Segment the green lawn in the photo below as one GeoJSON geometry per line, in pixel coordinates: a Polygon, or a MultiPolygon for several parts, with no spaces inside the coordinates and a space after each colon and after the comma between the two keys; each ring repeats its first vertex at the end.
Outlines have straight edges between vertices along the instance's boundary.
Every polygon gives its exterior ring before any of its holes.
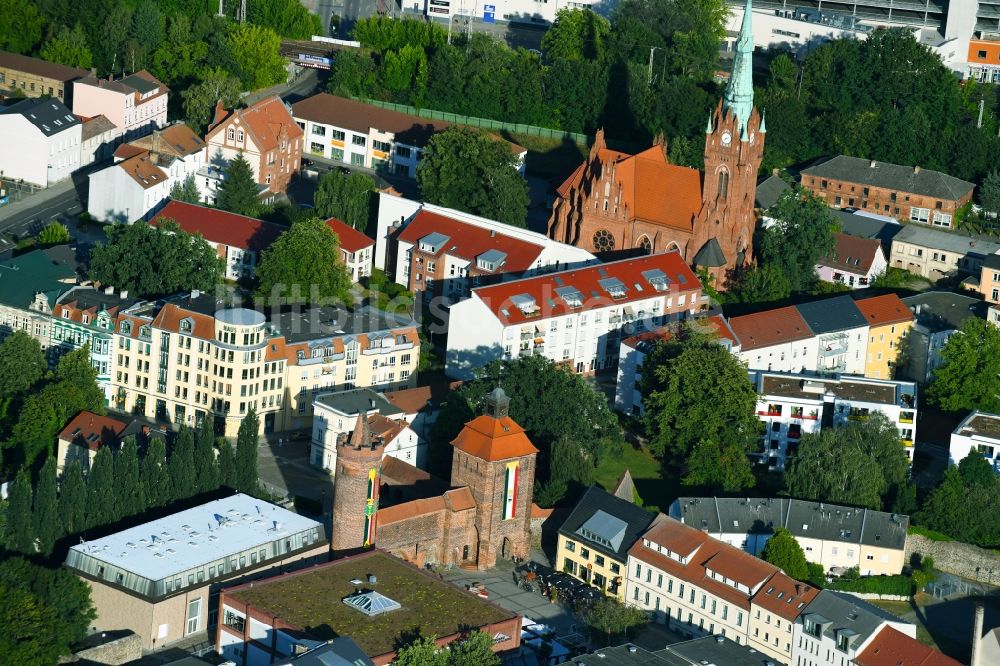
{"type": "Polygon", "coordinates": [[[670,504],[682,493],[678,478],[664,478],[660,463],[648,451],[627,445],[623,456],[604,461],[597,469],[595,475],[595,482],[608,490],[612,489],[623,473],[628,467],[644,506],[649,507],[658,507],[661,511],[666,512],[670,504]]]}

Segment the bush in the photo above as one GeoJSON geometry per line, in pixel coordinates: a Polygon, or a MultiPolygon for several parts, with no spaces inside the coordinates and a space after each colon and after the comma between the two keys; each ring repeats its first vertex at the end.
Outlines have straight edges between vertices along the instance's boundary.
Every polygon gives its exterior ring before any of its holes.
{"type": "Polygon", "coordinates": [[[947,535],[933,530],[917,526],[911,525],[908,529],[908,534],[920,535],[934,541],[939,541],[943,542],[948,541],[952,541],[953,539],[947,535]]]}
{"type": "Polygon", "coordinates": [[[846,579],[842,578],[833,582],[828,588],[848,592],[888,595],[912,596],[915,589],[914,581],[911,577],[903,575],[895,575],[891,576],[873,576],[861,577],[855,580],[846,579]]]}

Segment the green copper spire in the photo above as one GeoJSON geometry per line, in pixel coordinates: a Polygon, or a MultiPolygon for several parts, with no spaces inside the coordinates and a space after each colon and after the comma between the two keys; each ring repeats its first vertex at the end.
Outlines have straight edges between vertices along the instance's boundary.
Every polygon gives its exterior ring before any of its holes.
{"type": "Polygon", "coordinates": [[[708,115],[708,119],[706,129],[706,134],[710,134],[713,132],[712,119],[712,112],[710,111],[708,115]]]}
{"type": "Polygon", "coordinates": [[[742,140],[746,140],[746,127],[753,109],[753,93],[752,64],[753,52],[752,15],[752,0],[746,0],[742,24],[736,46],[736,51],[731,75],[723,97],[725,110],[732,110],[738,121],[737,127],[742,140]]]}
{"type": "Polygon", "coordinates": [[[761,120],[759,128],[760,133],[766,133],[766,110],[763,110],[761,116],[761,120]]]}

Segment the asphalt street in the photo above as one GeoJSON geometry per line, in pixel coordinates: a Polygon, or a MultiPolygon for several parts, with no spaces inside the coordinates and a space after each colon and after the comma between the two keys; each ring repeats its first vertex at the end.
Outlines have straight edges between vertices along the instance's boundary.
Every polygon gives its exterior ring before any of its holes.
{"type": "Polygon", "coordinates": [[[9,209],[0,208],[0,233],[21,237],[25,235],[36,234],[50,222],[67,214],[74,215],[84,211],[84,204],[77,189],[70,183],[60,185],[58,192],[44,191],[28,196],[24,200],[11,204],[9,209]]]}

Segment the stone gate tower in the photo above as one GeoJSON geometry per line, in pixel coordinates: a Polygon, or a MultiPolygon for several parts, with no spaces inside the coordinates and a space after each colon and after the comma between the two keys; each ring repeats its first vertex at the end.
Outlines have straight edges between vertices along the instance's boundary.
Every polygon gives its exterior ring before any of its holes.
{"type": "Polygon", "coordinates": [[[478,569],[493,567],[498,558],[527,557],[530,553],[530,517],[537,450],[532,444],[521,427],[509,417],[509,399],[501,388],[497,388],[486,397],[486,413],[467,423],[452,443],[454,447],[451,480],[452,486],[468,486],[476,502],[475,526],[478,534],[478,569]]]}
{"type": "Polygon", "coordinates": [[[379,494],[381,461],[384,453],[384,442],[372,438],[366,414],[361,412],[352,434],[343,433],[337,443],[337,457],[333,495],[333,513],[331,547],[334,553],[345,554],[374,545],[379,494]]]}

